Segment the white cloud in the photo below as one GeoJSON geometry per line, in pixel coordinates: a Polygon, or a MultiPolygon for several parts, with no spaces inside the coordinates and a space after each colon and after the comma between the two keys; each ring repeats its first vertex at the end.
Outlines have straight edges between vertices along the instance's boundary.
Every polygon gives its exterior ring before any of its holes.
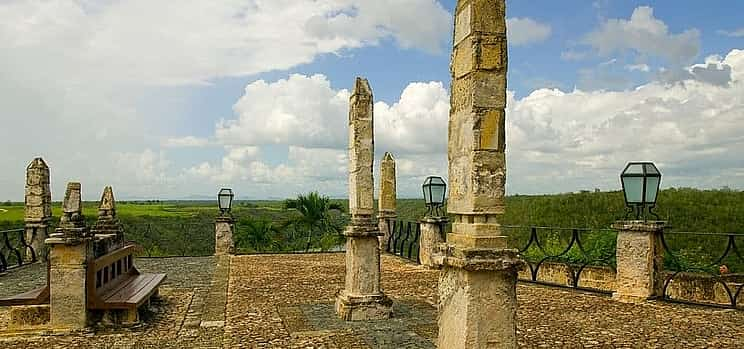
{"type": "Polygon", "coordinates": [[[530,18],[507,18],[507,29],[508,41],[510,45],[521,46],[544,41],[550,37],[552,30],[550,25],[538,22],[530,18]]]}
{"type": "Polygon", "coordinates": [[[185,136],[187,137],[173,138],[169,138],[165,140],[162,144],[163,147],[170,148],[180,148],[199,147],[203,147],[209,145],[209,141],[208,139],[191,136],[185,136]]]}
{"type": "MultiPolygon", "coordinates": [[[[171,138],[174,125],[182,125],[184,121],[177,108],[163,110],[165,95],[181,103],[189,93],[182,86],[197,87],[212,83],[221,77],[241,76],[286,69],[313,61],[318,55],[343,53],[347,50],[391,40],[401,47],[434,52],[448,41],[451,23],[450,15],[435,0],[413,0],[400,3],[390,0],[271,0],[179,1],[177,6],[166,0],[82,1],[69,0],[16,0],[0,2],[0,94],[4,97],[0,107],[0,138],[5,148],[22,150],[0,153],[0,161],[10,168],[24,168],[31,158],[40,155],[54,165],[54,193],[57,200],[68,177],[88,183],[116,184],[112,176],[102,179],[111,159],[123,154],[138,154],[150,149],[208,145],[206,140],[195,137],[171,138]],[[346,27],[330,25],[321,35],[316,31],[324,18],[330,23],[342,14],[347,16],[346,27]],[[409,21],[422,14],[428,21],[409,21]],[[386,10],[395,5],[395,16],[386,10]]],[[[23,174],[15,171],[11,179],[3,180],[0,195],[17,199],[23,195],[23,174]]],[[[174,195],[173,188],[153,187],[152,196],[174,195]]]]}
{"type": "MultiPolygon", "coordinates": [[[[739,173],[744,161],[739,152],[744,145],[744,79],[735,74],[737,78],[728,86],[720,86],[692,79],[673,84],[652,82],[632,90],[620,92],[565,92],[545,89],[536,91],[522,99],[516,101],[511,93],[508,108],[508,148],[511,192],[544,192],[584,189],[594,186],[605,188],[617,188],[617,173],[627,160],[654,159],[665,173],[665,185],[708,187],[719,187],[726,184],[743,185],[739,173]],[[552,180],[561,177],[560,190],[552,180]]],[[[744,71],[744,51],[734,49],[719,64],[731,67],[735,73],[744,71]]]]}
{"type": "Polygon", "coordinates": [[[739,28],[739,29],[731,31],[722,30],[718,30],[717,32],[718,34],[727,36],[732,37],[744,37],[744,28],[739,28]]]}
{"type": "Polygon", "coordinates": [[[639,64],[625,65],[625,69],[632,72],[635,71],[646,72],[650,72],[650,66],[646,64],[643,63],[639,64]]]}
{"type": "Polygon", "coordinates": [[[238,119],[224,120],[217,125],[216,138],[223,144],[244,144],[249,145],[280,144],[310,147],[340,147],[346,140],[345,127],[338,127],[345,124],[345,116],[348,111],[349,92],[344,89],[336,91],[331,88],[330,83],[324,75],[307,76],[295,74],[288,78],[271,83],[260,80],[246,86],[245,93],[233,107],[238,119]]]}
{"type": "Polygon", "coordinates": [[[700,32],[696,29],[690,29],[680,33],[670,33],[667,25],[662,21],[656,18],[651,7],[641,6],[635,9],[629,20],[621,19],[609,19],[603,22],[598,30],[588,34],[583,41],[597,50],[600,55],[607,56],[616,53],[631,50],[641,55],[650,55],[662,57],[674,64],[681,64],[689,62],[697,56],[700,50],[700,32]]]}

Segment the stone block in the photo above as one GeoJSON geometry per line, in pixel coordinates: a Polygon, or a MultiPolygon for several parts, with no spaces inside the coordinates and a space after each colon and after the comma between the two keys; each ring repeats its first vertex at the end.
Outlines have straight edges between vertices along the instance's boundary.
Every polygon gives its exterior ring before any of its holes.
{"type": "Polygon", "coordinates": [[[375,237],[355,237],[347,239],[346,248],[346,267],[345,288],[346,294],[359,296],[364,295],[375,295],[380,293],[380,260],[378,239],[375,237]]]}
{"type": "Polygon", "coordinates": [[[51,325],[56,329],[81,329],[86,327],[88,323],[86,288],[86,268],[58,268],[54,266],[50,270],[50,313],[51,325]]]}
{"type": "Polygon", "coordinates": [[[38,326],[47,325],[50,320],[50,305],[25,305],[23,306],[14,306],[10,307],[10,321],[8,325],[8,330],[21,330],[38,326]]]}
{"type": "Polygon", "coordinates": [[[517,309],[516,286],[516,270],[508,269],[497,271],[471,271],[455,267],[445,266],[440,274],[439,287],[438,347],[455,349],[476,348],[516,348],[516,315],[517,309]]]}
{"type": "Polygon", "coordinates": [[[616,223],[613,227],[618,230],[616,254],[617,266],[616,291],[613,295],[614,299],[624,302],[636,302],[643,301],[661,296],[663,284],[661,279],[663,264],[662,248],[659,237],[663,230],[664,226],[663,222],[628,221],[616,223]]]}
{"type": "Polygon", "coordinates": [[[422,265],[427,268],[438,268],[434,260],[434,256],[439,250],[439,245],[444,242],[444,238],[442,236],[443,231],[448,221],[445,217],[426,217],[420,221],[420,232],[419,260],[422,265]]]}
{"type": "Polygon", "coordinates": [[[229,255],[235,253],[235,248],[233,235],[234,229],[234,222],[232,218],[226,217],[219,217],[215,223],[215,255],[229,255]]]}
{"type": "Polygon", "coordinates": [[[387,319],[392,316],[392,300],[383,294],[363,296],[348,295],[345,291],[341,291],[337,297],[335,306],[337,315],[342,319],[346,321],[361,321],[387,319]]]}

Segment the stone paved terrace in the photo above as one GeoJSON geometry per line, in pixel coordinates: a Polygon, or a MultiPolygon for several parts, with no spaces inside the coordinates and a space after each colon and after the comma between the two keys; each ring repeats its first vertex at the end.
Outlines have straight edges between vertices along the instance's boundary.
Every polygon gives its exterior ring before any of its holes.
{"type": "MultiPolygon", "coordinates": [[[[146,323],[132,328],[97,328],[75,334],[29,333],[0,333],[0,348],[347,348],[434,348],[436,333],[436,287],[438,274],[389,255],[382,257],[382,281],[385,292],[395,300],[395,318],[388,321],[349,323],[334,318],[333,303],[335,292],[342,288],[344,274],[343,253],[296,255],[255,255],[226,258],[201,257],[140,259],[135,262],[143,271],[166,271],[169,279],[161,290],[161,301],[154,303],[146,317],[146,323]]],[[[630,347],[653,347],[668,348],[691,347],[744,348],[744,311],[722,310],[656,302],[634,305],[617,303],[606,297],[560,289],[520,284],[518,291],[518,332],[520,345],[525,348],[584,347],[607,348],[630,347]]],[[[43,274],[43,266],[33,266],[0,276],[0,296],[33,286],[43,274]]],[[[0,327],[5,327],[7,313],[0,312],[0,327]]]]}

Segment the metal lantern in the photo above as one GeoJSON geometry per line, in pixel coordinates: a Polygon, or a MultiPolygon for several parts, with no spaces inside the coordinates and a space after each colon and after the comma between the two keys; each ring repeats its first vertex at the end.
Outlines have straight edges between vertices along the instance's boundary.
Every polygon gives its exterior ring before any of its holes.
{"type": "Polygon", "coordinates": [[[627,164],[620,177],[623,189],[624,197],[628,210],[626,217],[635,212],[636,219],[645,218],[647,212],[658,219],[659,217],[652,211],[656,204],[658,194],[662,175],[656,166],[651,162],[631,162],[627,164]]]}
{"type": "Polygon", "coordinates": [[[218,202],[219,208],[223,215],[229,214],[230,213],[234,196],[232,189],[228,188],[222,188],[218,194],[218,202]]]}
{"type": "Polygon", "coordinates": [[[435,176],[428,176],[422,186],[425,203],[427,207],[427,214],[433,213],[440,216],[439,208],[444,204],[446,191],[446,183],[441,177],[435,176]]]}

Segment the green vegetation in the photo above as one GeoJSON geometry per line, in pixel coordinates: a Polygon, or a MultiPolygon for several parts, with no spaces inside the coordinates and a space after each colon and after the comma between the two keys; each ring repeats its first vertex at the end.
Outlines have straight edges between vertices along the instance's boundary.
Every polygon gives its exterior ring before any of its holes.
{"type": "MultiPolygon", "coordinates": [[[[338,246],[344,241],[340,233],[347,222],[347,200],[329,199],[315,192],[291,200],[281,201],[235,201],[232,213],[236,220],[236,246],[244,253],[275,251],[328,250],[338,246]]],[[[143,202],[119,202],[117,207],[120,220],[125,224],[127,238],[141,244],[145,255],[210,255],[213,250],[214,217],[218,212],[215,201],[147,201],[143,202]]],[[[516,195],[507,198],[507,210],[503,218],[504,225],[570,227],[603,229],[624,216],[622,192],[616,191],[532,196],[516,195]]],[[[657,214],[672,225],[672,231],[688,231],[714,233],[744,232],[744,192],[729,190],[701,190],[681,188],[664,190],[660,193],[657,214]]],[[[666,234],[669,247],[679,255],[679,262],[667,257],[667,267],[671,269],[701,269],[715,271],[709,267],[726,248],[728,241],[726,236],[714,235],[682,235],[666,234]]],[[[588,257],[575,248],[569,251],[561,260],[578,263],[589,260],[594,264],[613,264],[612,256],[616,237],[611,231],[594,230],[581,233],[581,240],[588,257]]],[[[548,254],[559,254],[570,240],[572,231],[540,230],[539,236],[548,254]]],[[[3,203],[0,210],[0,229],[19,228],[23,226],[23,203],[3,203]]],[[[422,199],[400,199],[398,203],[398,219],[406,221],[416,221],[424,215],[425,210],[422,199]]],[[[506,229],[513,246],[523,247],[529,239],[529,229],[506,229]]],[[[744,271],[744,265],[732,255],[717,264],[727,264],[732,272],[744,271]]],[[[85,202],[84,211],[89,224],[95,220],[97,203],[85,202]]],[[[531,259],[541,259],[541,254],[531,248],[525,255],[531,259]]],[[[58,202],[52,207],[56,222],[61,213],[58,202]]],[[[735,237],[736,246],[744,246],[744,237],[735,237]]]]}

